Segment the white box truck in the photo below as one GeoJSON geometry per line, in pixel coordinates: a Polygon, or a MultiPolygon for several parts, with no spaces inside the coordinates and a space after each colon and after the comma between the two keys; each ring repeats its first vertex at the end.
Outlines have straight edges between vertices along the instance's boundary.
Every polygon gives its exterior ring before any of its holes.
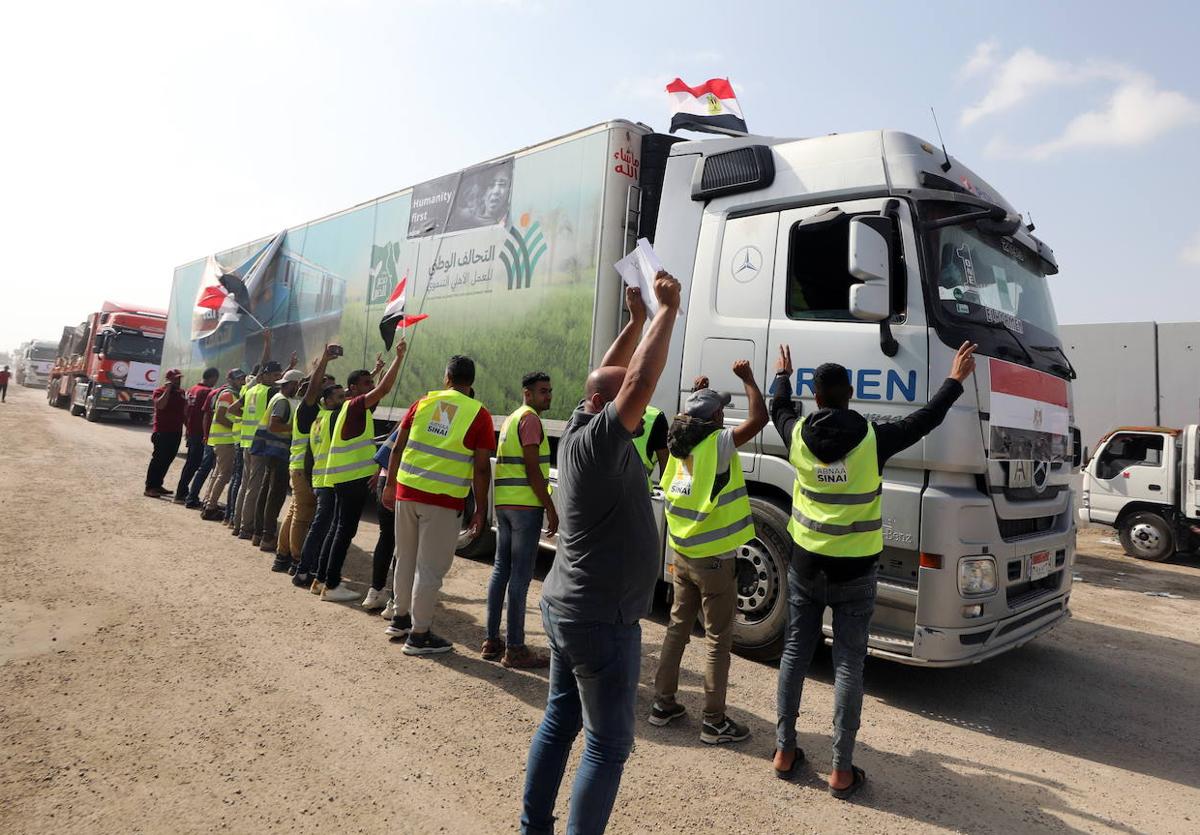
{"type": "MultiPolygon", "coordinates": [[[[856,408],[875,421],[894,420],[920,407],[946,376],[955,349],[966,339],[979,343],[982,362],[962,397],[937,432],[891,460],[884,475],[885,546],[869,651],[905,663],[943,667],[977,662],[1021,645],[1067,618],[1075,533],[1070,480],[1078,448],[1070,412],[1069,363],[1062,354],[1048,280],[1057,270],[1053,255],[990,184],[933,145],[901,132],[875,131],[801,139],[746,137],[683,141],[635,123],[612,120],[286,230],[271,267],[251,291],[253,314],[276,332],[275,351],[312,357],[326,339],[338,338],[346,348],[339,374],[370,363],[382,346],[376,323],[397,280],[409,278],[409,311],[431,315],[415,331],[397,392],[377,416],[397,420],[414,397],[439,384],[447,355],[468,352],[478,363],[477,395],[498,421],[520,403],[520,375],[539,368],[553,375],[556,401],[546,425],[555,437],[582,394],[584,379],[622,326],[621,282],[612,265],[645,235],[683,286],[682,315],[653,404],[672,416],[698,373],[735,395],[727,420],[744,419],[747,403],[730,369],[734,359],[749,359],[760,381],[771,381],[777,344],[787,343],[797,364],[794,391],[802,410],[813,409],[812,371],[831,360],[852,369],[856,408]]],[[[788,517],[793,476],[781,439],[770,426],[740,453],[754,510],[757,537],[738,553],[739,599],[734,648],[752,657],[778,657],[787,611],[788,517]]],[[[196,318],[204,258],[177,268],[163,363],[188,368],[253,364],[261,345],[250,317],[196,318]]],[[[214,255],[225,269],[246,269],[271,243],[266,237],[214,255]]]]}
{"type": "Polygon", "coordinates": [[[1116,428],[1103,437],[1082,471],[1079,521],[1085,524],[1098,524],[1115,528],[1125,553],[1130,556],[1156,562],[1171,558],[1178,552],[1195,551],[1200,542],[1200,428],[1193,424],[1180,429],[1152,426],[1129,426],[1116,428]]]}

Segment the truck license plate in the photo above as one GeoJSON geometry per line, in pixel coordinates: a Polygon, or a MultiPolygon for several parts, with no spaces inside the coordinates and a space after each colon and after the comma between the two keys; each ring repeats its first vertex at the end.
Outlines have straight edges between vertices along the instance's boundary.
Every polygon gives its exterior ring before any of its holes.
{"type": "Polygon", "coordinates": [[[1053,567],[1053,562],[1050,551],[1042,551],[1030,555],[1029,560],[1029,577],[1030,581],[1034,581],[1042,579],[1046,577],[1050,574],[1053,567]]]}
{"type": "Polygon", "coordinates": [[[1034,461],[1030,460],[1015,459],[1009,461],[1008,470],[1008,486],[1012,488],[1029,488],[1033,486],[1034,461]]]}

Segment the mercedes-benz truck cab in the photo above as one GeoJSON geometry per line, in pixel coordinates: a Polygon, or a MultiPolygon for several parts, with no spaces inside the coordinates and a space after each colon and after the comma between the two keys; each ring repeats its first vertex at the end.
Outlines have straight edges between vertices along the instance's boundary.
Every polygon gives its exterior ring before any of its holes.
{"type": "MultiPolygon", "coordinates": [[[[967,340],[978,344],[979,367],[941,427],[889,461],[884,474],[884,546],[870,652],[915,665],[946,666],[977,662],[1026,642],[1067,618],[1075,535],[1070,483],[1074,460],[1069,363],[1062,352],[1050,289],[1056,259],[997,191],[971,170],[919,138],[899,132],[877,131],[799,140],[741,137],[674,144],[666,161],[654,246],[685,285],[684,320],[675,330],[671,359],[653,403],[673,415],[696,374],[707,374],[713,387],[735,392],[727,422],[746,417],[747,402],[730,370],[733,360],[749,357],[761,379],[771,379],[778,345],[789,345],[795,366],[793,389],[803,415],[815,409],[811,373],[821,362],[839,362],[850,370],[854,389],[853,407],[875,422],[895,421],[923,406],[946,378],[956,349],[967,340]]],[[[779,654],[786,617],[787,524],[794,473],[781,438],[771,426],[740,454],[753,501],[758,537],[739,551],[738,649],[764,658],[779,654]]]]}

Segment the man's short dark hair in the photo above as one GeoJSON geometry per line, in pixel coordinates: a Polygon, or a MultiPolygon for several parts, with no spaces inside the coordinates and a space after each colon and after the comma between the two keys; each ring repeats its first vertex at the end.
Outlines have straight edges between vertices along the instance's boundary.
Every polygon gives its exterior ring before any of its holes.
{"type": "Polygon", "coordinates": [[[347,381],[348,386],[352,387],[356,385],[359,380],[363,377],[371,377],[371,371],[364,369],[360,369],[353,372],[348,376],[347,381]]]}
{"type": "Polygon", "coordinates": [[[550,376],[544,371],[533,371],[524,375],[522,379],[522,385],[523,389],[531,389],[537,384],[543,382],[549,383],[551,380],[550,376]]]}
{"type": "Polygon", "coordinates": [[[323,399],[327,399],[330,395],[336,392],[341,386],[335,384],[326,386],[322,389],[321,396],[323,399]]]}
{"type": "Polygon", "coordinates": [[[814,394],[821,399],[822,403],[827,407],[836,408],[847,408],[853,392],[850,375],[846,368],[836,363],[824,363],[815,369],[813,381],[814,394]]]}
{"type": "Polygon", "coordinates": [[[451,384],[469,386],[474,383],[476,370],[474,361],[469,357],[462,355],[455,355],[450,358],[446,368],[446,376],[451,384]]]}
{"type": "Polygon", "coordinates": [[[334,384],[337,381],[334,375],[326,373],[323,378],[323,381],[328,385],[334,384]]]}
{"type": "Polygon", "coordinates": [[[219,377],[219,369],[215,367],[209,367],[202,373],[202,380],[206,383],[215,382],[219,377]]]}

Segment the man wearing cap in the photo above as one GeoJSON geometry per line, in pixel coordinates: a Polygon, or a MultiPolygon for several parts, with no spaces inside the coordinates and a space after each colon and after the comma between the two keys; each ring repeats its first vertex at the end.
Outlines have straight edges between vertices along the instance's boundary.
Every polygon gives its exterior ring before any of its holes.
{"type": "MultiPolygon", "coordinates": [[[[246,374],[239,368],[232,368],[227,375],[227,384],[216,390],[209,398],[213,415],[208,431],[208,443],[215,459],[215,472],[205,494],[202,518],[208,521],[222,521],[225,515],[219,504],[222,492],[231,481],[234,468],[234,456],[236,451],[240,451],[238,444],[239,434],[228,411],[237,399],[236,393],[245,385],[246,374]]],[[[234,501],[235,491],[230,487],[230,502],[234,501]]]]}
{"type": "Polygon", "coordinates": [[[796,745],[795,727],[804,679],[816,646],[823,642],[822,621],[825,607],[832,609],[833,659],[835,669],[832,773],[828,782],[830,794],[847,800],[866,783],[865,771],[853,764],[853,753],[860,722],[863,692],[863,669],[868,643],[868,630],[875,603],[877,563],[883,549],[882,472],[887,460],[935,430],[964,389],[962,384],[974,370],[974,345],[964,341],[953,361],[949,376],[924,407],[898,421],[874,424],[849,407],[853,392],[848,370],[833,362],[815,368],[813,386],[817,410],[801,419],[792,398],[790,348],[781,344],[771,409],[773,423],[789,450],[789,460],[796,472],[789,529],[793,544],[788,572],[789,616],[778,677],[775,770],[778,777],[790,778],[805,756],[796,745]]]}
{"type": "MultiPolygon", "coordinates": [[[[266,419],[256,432],[250,454],[263,456],[263,482],[255,508],[253,531],[259,542],[260,550],[270,553],[276,552],[279,514],[287,493],[294,400],[304,373],[292,367],[281,376],[279,391],[272,396],[266,409],[266,419]]],[[[282,563],[277,555],[272,571],[288,571],[291,561],[290,555],[286,555],[282,563]]]]}
{"type": "Polygon", "coordinates": [[[154,410],[151,436],[153,451],[146,475],[144,496],[157,498],[172,493],[162,485],[171,463],[178,451],[182,438],[187,400],[180,388],[182,375],[180,369],[169,369],[165,375],[165,383],[154,390],[153,399],[154,410]]]}
{"type": "Polygon", "coordinates": [[[187,454],[175,493],[174,504],[187,504],[192,480],[200,468],[203,460],[206,447],[204,439],[204,407],[212,390],[219,378],[219,370],[213,366],[203,372],[201,381],[188,389],[186,394],[185,423],[187,454]]]}
{"type": "Polygon", "coordinates": [[[735,361],[732,371],[743,383],[748,403],[748,417],[732,429],[724,428],[725,409],[732,395],[711,390],[707,377],[696,378],[694,390],[685,403],[683,413],[675,418],[668,433],[669,460],[662,479],[669,543],[673,552],[674,601],[655,679],[655,698],[648,721],[662,727],[685,714],[685,707],[676,701],[680,663],[698,614],[702,615],[706,644],[703,717],[700,738],[706,744],[736,742],[748,738],[750,729],[727,716],[725,703],[737,598],[736,549],[754,537],[754,523],[737,448],[749,443],[768,422],[767,407],[748,360],[735,361]]]}
{"type": "Polygon", "coordinates": [[[303,384],[298,394],[299,399],[293,411],[288,473],[292,497],[288,511],[279,529],[277,553],[280,562],[288,560],[287,572],[295,577],[299,570],[303,546],[315,512],[316,499],[312,483],[313,456],[310,444],[310,436],[313,424],[320,411],[318,402],[325,388],[334,385],[335,378],[326,372],[327,363],[339,355],[333,345],[328,345],[315,362],[307,383],[303,384]]]}
{"type": "Polygon", "coordinates": [[[242,539],[252,540],[255,547],[260,543],[254,532],[255,513],[265,480],[266,470],[266,461],[260,444],[259,452],[255,454],[253,445],[260,428],[265,428],[269,420],[268,405],[275,392],[275,386],[284,372],[280,362],[269,360],[261,368],[253,384],[232,408],[241,419],[241,443],[243,451],[243,479],[238,497],[232,526],[234,535],[242,539]]]}

